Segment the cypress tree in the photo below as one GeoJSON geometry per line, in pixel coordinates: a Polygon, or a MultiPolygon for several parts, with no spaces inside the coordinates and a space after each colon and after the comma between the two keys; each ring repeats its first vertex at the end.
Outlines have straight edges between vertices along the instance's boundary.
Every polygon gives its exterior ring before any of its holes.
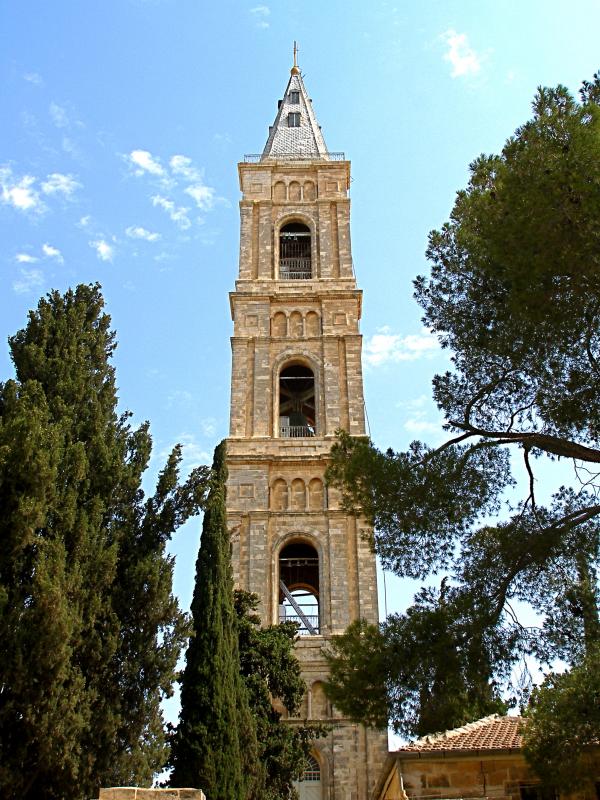
{"type": "Polygon", "coordinates": [[[179,724],[173,740],[171,785],[175,787],[194,786],[201,788],[211,800],[243,800],[250,795],[257,780],[258,766],[255,728],[248,706],[248,699],[241,675],[236,616],[234,608],[229,536],[226,518],[226,445],[224,441],[215,448],[211,484],[205,507],[201,541],[196,566],[196,580],[191,609],[193,630],[186,655],[186,663],[181,682],[181,708],[179,724]]]}
{"type": "Polygon", "coordinates": [[[129,425],[129,413],[118,415],[114,367],[109,363],[116,345],[98,284],[48,294],[30,314],[27,326],[9,340],[17,377],[0,385],[0,633],[4,653],[0,663],[0,794],[4,799],[74,800],[95,795],[99,786],[120,783],[149,784],[155,771],[163,767],[167,753],[159,700],[170,692],[176,663],[186,632],[185,621],[171,592],[173,562],[165,554],[165,546],[173,531],[202,505],[206,481],[203,469],[195,470],[184,484],[178,483],[179,448],[175,448],[159,478],[155,495],[145,500],[140,481],[150,458],[151,444],[147,423],[135,430],[129,425]]]}

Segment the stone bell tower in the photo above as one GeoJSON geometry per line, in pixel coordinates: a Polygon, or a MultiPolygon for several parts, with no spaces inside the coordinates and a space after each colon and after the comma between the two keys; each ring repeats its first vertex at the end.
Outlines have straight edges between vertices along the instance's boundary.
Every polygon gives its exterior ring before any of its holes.
{"type": "Polygon", "coordinates": [[[354,278],[350,242],[350,164],[342,153],[329,153],[294,57],[294,67],[262,155],[247,156],[238,166],[242,194],[239,275],[230,299],[233,322],[230,436],[228,440],[228,520],[232,532],[234,576],[237,586],[259,594],[264,624],[292,618],[300,624],[297,651],[308,690],[298,719],[321,720],[332,727],[327,738],[316,741],[311,767],[297,787],[302,798],[329,800],[366,800],[370,795],[387,752],[387,732],[368,730],[342,717],[327,701],[322,684],[328,673],[321,649],[356,618],[378,621],[375,559],[364,534],[366,525],[340,510],[337,494],[325,487],[324,474],[336,429],[342,428],[354,435],[365,435],[360,333],[361,295],[354,278]]]}

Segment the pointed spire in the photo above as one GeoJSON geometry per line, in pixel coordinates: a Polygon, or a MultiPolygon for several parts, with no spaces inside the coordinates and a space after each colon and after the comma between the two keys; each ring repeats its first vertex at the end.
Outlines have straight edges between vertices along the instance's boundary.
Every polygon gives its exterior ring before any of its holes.
{"type": "Polygon", "coordinates": [[[294,41],[294,61],[291,71],[291,76],[287,85],[283,98],[280,102],[275,120],[269,131],[269,135],[261,159],[281,157],[318,157],[322,158],[327,156],[327,148],[305,87],[297,61],[298,46],[294,41]]]}

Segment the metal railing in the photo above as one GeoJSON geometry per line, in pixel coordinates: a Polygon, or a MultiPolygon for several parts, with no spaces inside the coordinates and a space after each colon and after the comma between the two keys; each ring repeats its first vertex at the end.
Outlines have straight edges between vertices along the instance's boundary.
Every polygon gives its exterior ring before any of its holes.
{"type": "MultiPolygon", "coordinates": [[[[279,619],[280,623],[287,622],[294,622],[299,625],[298,634],[301,636],[311,635],[309,630],[308,630],[299,616],[282,613],[280,613],[279,619]]],[[[319,634],[319,615],[318,614],[305,614],[306,619],[308,620],[317,635],[319,634]]]]}
{"type": "Polygon", "coordinates": [[[315,436],[315,432],[313,428],[309,426],[280,426],[280,437],[285,438],[302,438],[313,437],[315,436]]]}
{"type": "Polygon", "coordinates": [[[294,152],[296,153],[276,153],[267,155],[259,154],[244,154],[244,163],[258,163],[262,161],[273,160],[295,160],[293,161],[303,160],[346,161],[344,152],[313,153],[311,154],[294,152]]]}
{"type": "Polygon", "coordinates": [[[301,280],[310,279],[312,275],[311,258],[294,257],[292,258],[281,258],[279,262],[279,278],[282,280],[301,280]]]}

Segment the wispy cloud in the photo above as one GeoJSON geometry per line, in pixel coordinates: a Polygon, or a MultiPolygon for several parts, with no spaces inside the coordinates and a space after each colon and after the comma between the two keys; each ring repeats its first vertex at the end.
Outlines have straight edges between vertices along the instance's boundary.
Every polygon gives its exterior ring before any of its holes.
{"type": "Polygon", "coordinates": [[[69,127],[70,123],[68,115],[65,109],[61,106],[53,102],[50,102],[49,111],[52,121],[57,128],[64,128],[69,127]]]}
{"type": "Polygon", "coordinates": [[[90,241],[89,244],[96,252],[99,259],[103,261],[112,261],[114,253],[114,248],[104,239],[97,239],[99,240],[90,241]]]}
{"type": "Polygon", "coordinates": [[[41,183],[41,189],[46,195],[61,194],[66,197],[70,197],[77,189],[81,187],[80,183],[76,181],[72,175],[59,173],[52,173],[47,176],[46,180],[41,183]]]}
{"type": "Polygon", "coordinates": [[[131,151],[125,158],[133,169],[135,174],[139,176],[149,173],[156,176],[165,176],[165,171],[159,160],[152,155],[149,151],[139,149],[131,151]]]}
{"type": "Polygon", "coordinates": [[[171,157],[169,164],[171,168],[173,175],[181,178],[190,184],[184,190],[196,203],[197,207],[203,210],[209,210],[213,205],[215,197],[215,190],[204,183],[202,171],[193,166],[192,158],[179,154],[171,157]]]}
{"type": "Polygon", "coordinates": [[[481,68],[481,57],[469,44],[467,35],[464,33],[459,33],[452,29],[448,29],[441,37],[449,47],[444,55],[444,60],[448,61],[452,67],[451,75],[453,78],[478,74],[481,68]]]}
{"type": "Polygon", "coordinates": [[[271,12],[269,7],[265,5],[258,5],[251,9],[250,10],[250,14],[254,17],[256,26],[257,27],[265,29],[269,27],[268,17],[269,17],[271,12]]]}
{"type": "Polygon", "coordinates": [[[155,232],[151,232],[140,226],[129,226],[125,231],[126,235],[131,238],[145,240],[151,242],[155,242],[161,238],[159,233],[155,232]]]}
{"type": "Polygon", "coordinates": [[[403,336],[392,332],[390,328],[386,326],[381,328],[365,342],[364,351],[364,357],[365,363],[371,366],[379,366],[391,362],[413,361],[425,357],[431,357],[437,353],[440,348],[437,338],[424,328],[420,334],[403,336]]]}
{"type": "Polygon", "coordinates": [[[0,196],[2,203],[11,206],[19,211],[41,213],[45,208],[44,204],[40,197],[39,192],[35,187],[36,179],[34,176],[26,175],[19,177],[14,176],[9,166],[4,166],[0,168],[0,196]]]}
{"type": "Polygon", "coordinates": [[[188,216],[189,208],[178,206],[171,200],[160,195],[154,195],[151,199],[154,206],[162,208],[169,216],[171,220],[177,224],[182,230],[188,230],[191,226],[191,222],[188,216]]]}
{"type": "Polygon", "coordinates": [[[40,87],[44,85],[43,79],[38,73],[34,72],[28,72],[22,75],[24,80],[30,83],[40,87]]]}
{"type": "Polygon", "coordinates": [[[35,263],[39,260],[38,257],[25,253],[18,253],[15,257],[15,261],[18,263],[29,263],[27,264],[35,263]]]}
{"type": "Polygon", "coordinates": [[[20,270],[20,277],[13,282],[13,289],[16,293],[21,294],[26,293],[40,287],[43,283],[43,274],[41,270],[36,268],[29,269],[24,268],[20,270]]]}
{"type": "Polygon", "coordinates": [[[60,263],[64,263],[64,259],[60,250],[57,248],[45,242],[42,246],[42,251],[45,257],[54,259],[60,263]]]}

